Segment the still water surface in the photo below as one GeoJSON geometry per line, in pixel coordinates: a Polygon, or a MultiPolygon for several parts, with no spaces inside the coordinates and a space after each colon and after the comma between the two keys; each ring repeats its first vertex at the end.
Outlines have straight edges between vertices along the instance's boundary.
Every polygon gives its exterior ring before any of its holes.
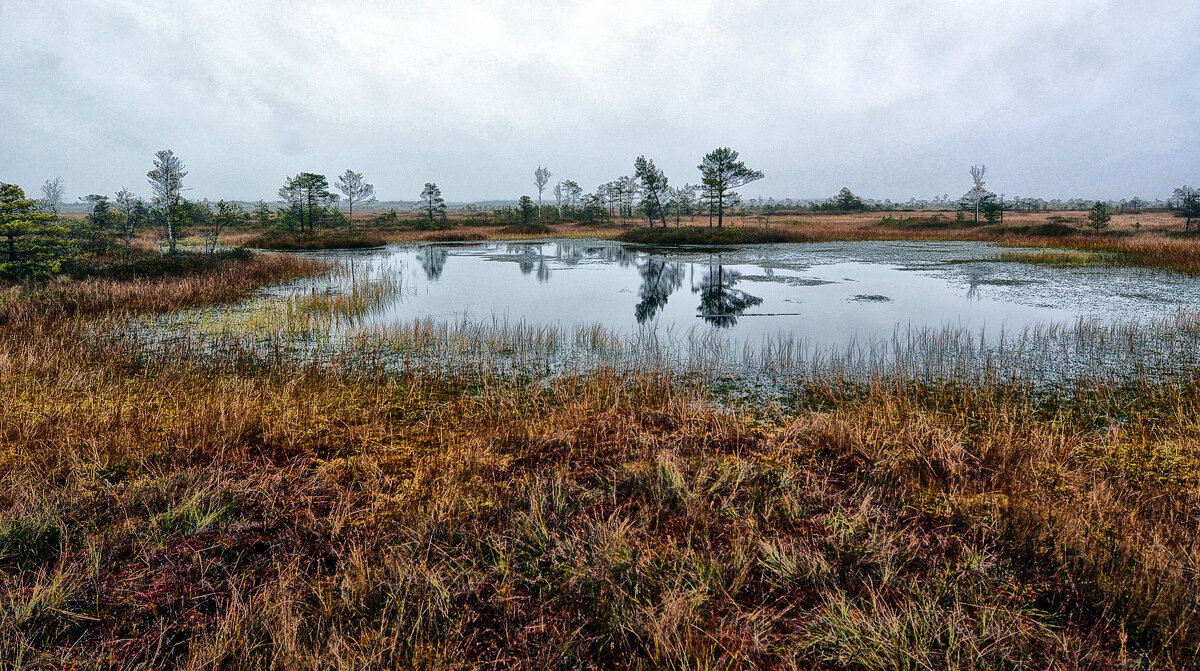
{"type": "MultiPolygon", "coordinates": [[[[362,325],[371,326],[429,318],[482,323],[495,321],[566,326],[599,324],[616,333],[633,334],[648,330],[662,336],[712,330],[735,341],[752,342],[783,334],[819,347],[889,337],[899,328],[963,328],[988,334],[1090,316],[1111,320],[1139,319],[1170,314],[1195,304],[1200,280],[1169,273],[1129,268],[1057,268],[997,261],[1001,249],[987,243],[876,241],[746,246],[729,250],[644,248],[605,241],[553,240],[427,246],[395,245],[373,250],[324,252],[320,255],[353,263],[359,276],[400,276],[402,289],[370,313],[362,325]]],[[[311,279],[289,290],[344,291],[335,275],[316,287],[311,279]]]]}

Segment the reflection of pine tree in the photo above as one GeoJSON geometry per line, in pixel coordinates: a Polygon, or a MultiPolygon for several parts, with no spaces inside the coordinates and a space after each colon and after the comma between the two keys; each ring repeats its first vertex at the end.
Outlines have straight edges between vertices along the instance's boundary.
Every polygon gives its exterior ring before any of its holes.
{"type": "Polygon", "coordinates": [[[527,244],[511,244],[506,247],[506,252],[514,257],[517,262],[521,273],[525,275],[532,273],[537,266],[540,255],[540,246],[527,244]]]}
{"type": "Polygon", "coordinates": [[[639,266],[639,272],[642,278],[642,284],[639,291],[640,301],[635,308],[635,315],[638,323],[642,323],[654,317],[666,304],[670,295],[682,285],[684,274],[683,265],[679,263],[671,263],[651,257],[643,264],[639,266]]]}
{"type": "Polygon", "coordinates": [[[448,250],[426,247],[419,255],[419,259],[423,269],[426,274],[428,279],[435,280],[441,276],[448,256],[448,250]]]}
{"type": "Polygon", "coordinates": [[[536,276],[540,282],[548,282],[551,275],[551,271],[541,244],[511,244],[506,246],[506,252],[514,257],[522,274],[527,276],[536,270],[536,276]]]}
{"type": "Polygon", "coordinates": [[[762,303],[763,299],[748,294],[743,291],[732,288],[741,277],[741,273],[734,271],[725,271],[721,264],[709,266],[698,288],[692,290],[700,294],[701,300],[698,309],[700,316],[709,323],[720,328],[730,327],[737,323],[737,318],[748,308],[762,303]]]}

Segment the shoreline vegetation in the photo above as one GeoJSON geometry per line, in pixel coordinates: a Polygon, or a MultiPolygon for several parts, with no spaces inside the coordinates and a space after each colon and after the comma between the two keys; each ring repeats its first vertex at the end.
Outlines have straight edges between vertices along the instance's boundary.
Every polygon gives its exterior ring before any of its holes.
{"type": "Polygon", "coordinates": [[[372,248],[386,245],[389,241],[382,235],[373,231],[354,231],[336,230],[317,233],[301,232],[267,231],[239,240],[239,246],[247,248],[275,251],[307,251],[329,249],[343,249],[372,248]]]}
{"type": "Polygon", "coordinates": [[[1083,219],[1053,212],[1009,213],[1006,223],[975,226],[961,223],[945,213],[928,215],[910,212],[821,213],[774,216],[766,223],[749,218],[729,217],[724,227],[718,228],[686,221],[650,228],[631,219],[592,225],[569,222],[521,225],[481,225],[470,215],[451,215],[437,230],[422,230],[419,220],[396,219],[382,225],[372,224],[373,218],[364,213],[352,232],[342,229],[313,233],[243,230],[232,230],[223,236],[224,244],[274,250],[308,250],[375,247],[391,243],[436,242],[473,242],[554,237],[570,238],[593,237],[646,245],[721,245],[872,240],[967,240],[992,242],[1001,246],[1054,248],[1080,254],[1069,259],[1052,250],[1041,256],[1010,254],[1004,260],[1034,263],[1149,267],[1200,276],[1200,235],[1179,233],[1180,220],[1167,211],[1117,214],[1108,228],[1099,232],[1083,228],[1083,219]]]}
{"type": "MultiPolygon", "coordinates": [[[[1200,650],[1200,549],[1194,541],[1200,526],[1200,386],[1193,380],[1091,380],[1049,398],[1019,382],[799,377],[790,396],[770,403],[741,403],[722,394],[719,380],[656,368],[595,368],[538,380],[513,376],[481,359],[474,367],[389,369],[370,352],[353,361],[241,344],[207,348],[199,338],[165,338],[148,348],[134,324],[185,309],[238,301],[263,286],[332,270],[305,255],[227,252],[204,261],[97,263],[95,275],[0,290],[0,666],[14,667],[241,669],[549,667],[870,668],[1168,668],[1192,664],[1200,650]]],[[[358,314],[389,288],[366,288],[340,299],[300,296],[289,309],[326,324],[358,314]]],[[[1102,241],[1127,250],[1193,243],[1135,235],[1102,241]]],[[[395,336],[406,342],[442,342],[432,326],[417,324],[395,336]]],[[[576,334],[603,349],[604,334],[576,334]]]]}

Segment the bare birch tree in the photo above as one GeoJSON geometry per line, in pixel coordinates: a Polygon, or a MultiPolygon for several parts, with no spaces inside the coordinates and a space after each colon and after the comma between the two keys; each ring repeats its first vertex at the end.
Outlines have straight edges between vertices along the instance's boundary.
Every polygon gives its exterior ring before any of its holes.
{"type": "Polygon", "coordinates": [[[181,199],[182,181],[187,174],[184,163],[168,149],[157,152],[153,169],[147,173],[147,178],[153,189],[156,201],[163,219],[168,241],[168,250],[170,255],[175,255],[177,243],[177,229],[182,217],[181,199]]]}
{"type": "Polygon", "coordinates": [[[41,188],[43,196],[40,203],[42,211],[53,213],[57,215],[65,193],[65,187],[61,177],[57,177],[52,180],[47,180],[41,188]]]}
{"type": "Polygon", "coordinates": [[[974,223],[978,226],[982,205],[988,193],[985,184],[984,180],[987,170],[985,165],[972,165],[970,171],[974,184],[970,192],[972,198],[974,203],[974,223]]]}
{"type": "Polygon", "coordinates": [[[539,223],[541,220],[542,196],[545,188],[548,184],[552,173],[546,168],[539,166],[535,172],[535,182],[538,192],[538,213],[539,223]]]}

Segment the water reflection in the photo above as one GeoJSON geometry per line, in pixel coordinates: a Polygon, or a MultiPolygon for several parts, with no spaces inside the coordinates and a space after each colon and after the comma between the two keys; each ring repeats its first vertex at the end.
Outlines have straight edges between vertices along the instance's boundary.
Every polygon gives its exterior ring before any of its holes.
{"type": "MultiPolygon", "coordinates": [[[[831,345],[891,331],[897,324],[910,323],[940,327],[948,324],[1013,328],[1094,314],[1159,314],[1165,305],[1181,304],[1196,280],[1155,277],[1151,290],[1142,274],[1016,266],[995,261],[996,249],[982,243],[944,243],[917,248],[893,243],[848,243],[725,250],[638,248],[600,240],[560,240],[543,242],[515,241],[460,245],[393,247],[371,259],[380,275],[405,266],[416,274],[405,274],[406,291],[371,319],[402,321],[418,317],[489,319],[496,316],[538,323],[597,323],[626,334],[647,325],[682,334],[695,327],[725,331],[745,341],[782,334],[831,345]]],[[[361,256],[346,253],[350,265],[361,256]]]]}
{"type": "Polygon", "coordinates": [[[666,304],[671,294],[682,286],[684,275],[684,267],[682,263],[674,263],[653,257],[648,257],[638,268],[642,281],[639,291],[640,300],[635,309],[635,316],[638,323],[643,323],[657,315],[666,304]]]}
{"type": "Polygon", "coordinates": [[[742,275],[739,271],[726,270],[719,260],[715,264],[711,261],[699,285],[692,288],[693,293],[699,293],[701,298],[698,308],[699,315],[708,323],[720,328],[735,326],[738,318],[750,307],[761,305],[763,299],[733,288],[742,275]]]}
{"type": "MultiPolygon", "coordinates": [[[[548,283],[551,277],[551,261],[560,267],[576,267],[589,260],[622,268],[635,267],[641,279],[638,291],[639,300],[634,307],[634,318],[640,325],[657,317],[666,306],[671,295],[681,289],[689,267],[694,279],[696,264],[670,261],[660,256],[614,244],[563,241],[546,244],[519,242],[485,246],[491,259],[516,263],[522,275],[535,275],[540,283],[548,283]]],[[[725,268],[718,254],[709,264],[698,284],[693,280],[691,290],[702,298],[697,312],[707,323],[722,328],[736,326],[737,320],[748,308],[762,304],[763,299],[733,287],[742,279],[742,272],[725,268]]],[[[444,247],[426,246],[417,251],[416,257],[429,281],[438,281],[441,277],[451,250],[444,247]]],[[[766,268],[763,272],[768,277],[774,277],[774,269],[766,268]]]]}
{"type": "Polygon", "coordinates": [[[1137,367],[1138,371],[1194,370],[1200,327],[1194,314],[1200,279],[1139,269],[1052,267],[1001,262],[996,247],[980,242],[923,243],[865,242],[755,246],[740,249],[624,247],[604,240],[425,245],[320,253],[336,270],[270,289],[227,311],[181,315],[180,328],[246,337],[250,349],[264,330],[288,338],[287,350],[324,357],[341,333],[377,334],[381,346],[368,349],[371,362],[388,350],[407,365],[424,365],[426,351],[435,365],[472,365],[495,361],[523,374],[611,365],[684,362],[702,372],[724,375],[741,369],[791,378],[818,364],[831,371],[864,372],[879,364],[904,375],[940,374],[945,370],[986,370],[989,376],[1017,372],[1024,380],[1137,367]],[[1182,308],[1181,319],[1163,318],[1182,308]]]}
{"type": "Polygon", "coordinates": [[[442,275],[449,252],[447,249],[428,246],[423,248],[418,254],[418,259],[426,275],[427,279],[432,280],[437,280],[442,275]]]}
{"type": "Polygon", "coordinates": [[[528,275],[536,272],[537,279],[542,283],[548,282],[551,274],[543,248],[542,244],[520,243],[506,245],[505,250],[507,258],[516,261],[522,275],[528,275]]]}

